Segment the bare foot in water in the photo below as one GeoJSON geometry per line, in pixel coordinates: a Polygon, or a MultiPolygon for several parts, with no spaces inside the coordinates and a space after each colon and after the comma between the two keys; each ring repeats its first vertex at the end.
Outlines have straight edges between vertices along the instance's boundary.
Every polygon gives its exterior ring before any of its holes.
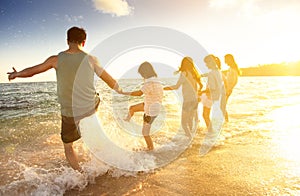
{"type": "Polygon", "coordinates": [[[131,118],[131,116],[127,115],[129,116],[126,116],[123,120],[127,122],[129,122],[131,118]]]}
{"type": "Polygon", "coordinates": [[[137,152],[146,151],[151,151],[155,148],[142,147],[140,148],[133,148],[133,151],[137,152]]]}

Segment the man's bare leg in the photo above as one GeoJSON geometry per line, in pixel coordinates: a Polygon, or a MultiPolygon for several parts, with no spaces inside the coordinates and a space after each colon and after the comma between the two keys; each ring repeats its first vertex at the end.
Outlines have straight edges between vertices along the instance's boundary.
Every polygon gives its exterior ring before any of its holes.
{"type": "Polygon", "coordinates": [[[67,160],[71,166],[74,170],[81,171],[81,169],[79,165],[78,160],[76,153],[73,148],[73,142],[69,143],[64,143],[65,155],[67,160]]]}

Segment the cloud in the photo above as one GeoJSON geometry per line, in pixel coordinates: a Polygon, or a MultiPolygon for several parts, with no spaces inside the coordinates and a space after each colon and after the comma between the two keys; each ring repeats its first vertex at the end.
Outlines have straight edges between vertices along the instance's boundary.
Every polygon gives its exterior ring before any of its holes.
{"type": "Polygon", "coordinates": [[[113,15],[114,16],[123,16],[130,15],[132,12],[134,8],[128,5],[127,1],[123,0],[93,0],[95,8],[100,11],[104,13],[108,13],[113,15]]]}

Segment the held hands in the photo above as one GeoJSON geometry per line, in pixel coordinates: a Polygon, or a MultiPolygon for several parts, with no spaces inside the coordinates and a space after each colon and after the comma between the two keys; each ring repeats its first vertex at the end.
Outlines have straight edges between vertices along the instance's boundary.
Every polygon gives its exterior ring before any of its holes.
{"type": "Polygon", "coordinates": [[[126,92],[124,92],[122,88],[118,86],[113,89],[119,94],[126,95],[130,95],[126,92]]]}
{"type": "Polygon", "coordinates": [[[120,88],[120,90],[116,92],[120,93],[118,94],[126,95],[130,95],[132,93],[130,92],[124,92],[123,89],[120,88]]]}
{"type": "Polygon", "coordinates": [[[126,95],[131,95],[131,92],[125,92],[123,91],[119,94],[126,95]]]}
{"type": "Polygon", "coordinates": [[[122,94],[123,94],[123,92],[122,88],[121,88],[118,86],[119,87],[115,87],[114,89],[117,93],[122,94]]]}
{"type": "Polygon", "coordinates": [[[164,87],[163,90],[174,90],[170,87],[164,87]]]}
{"type": "Polygon", "coordinates": [[[125,95],[129,95],[132,93],[130,92],[124,92],[122,88],[118,85],[117,84],[114,88],[115,91],[119,94],[125,95]]]}
{"type": "Polygon", "coordinates": [[[12,67],[13,71],[14,72],[7,72],[8,76],[8,79],[9,81],[15,79],[17,77],[16,74],[17,73],[18,73],[14,67],[12,67]]]}

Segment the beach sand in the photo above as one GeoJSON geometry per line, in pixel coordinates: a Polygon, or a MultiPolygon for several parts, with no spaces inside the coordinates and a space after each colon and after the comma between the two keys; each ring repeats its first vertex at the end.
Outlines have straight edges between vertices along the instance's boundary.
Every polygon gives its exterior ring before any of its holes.
{"type": "Polygon", "coordinates": [[[223,144],[215,147],[206,155],[202,157],[198,155],[202,138],[201,134],[195,137],[191,146],[175,160],[166,166],[155,170],[151,173],[140,173],[135,177],[132,176],[128,177],[122,176],[118,178],[112,177],[109,173],[105,175],[97,177],[94,184],[90,184],[83,190],[70,190],[65,193],[66,196],[81,195],[284,195],[300,195],[300,186],[299,173],[300,163],[282,158],[273,142],[269,132],[261,133],[253,132],[249,131],[238,136],[227,139],[223,144]]]}

